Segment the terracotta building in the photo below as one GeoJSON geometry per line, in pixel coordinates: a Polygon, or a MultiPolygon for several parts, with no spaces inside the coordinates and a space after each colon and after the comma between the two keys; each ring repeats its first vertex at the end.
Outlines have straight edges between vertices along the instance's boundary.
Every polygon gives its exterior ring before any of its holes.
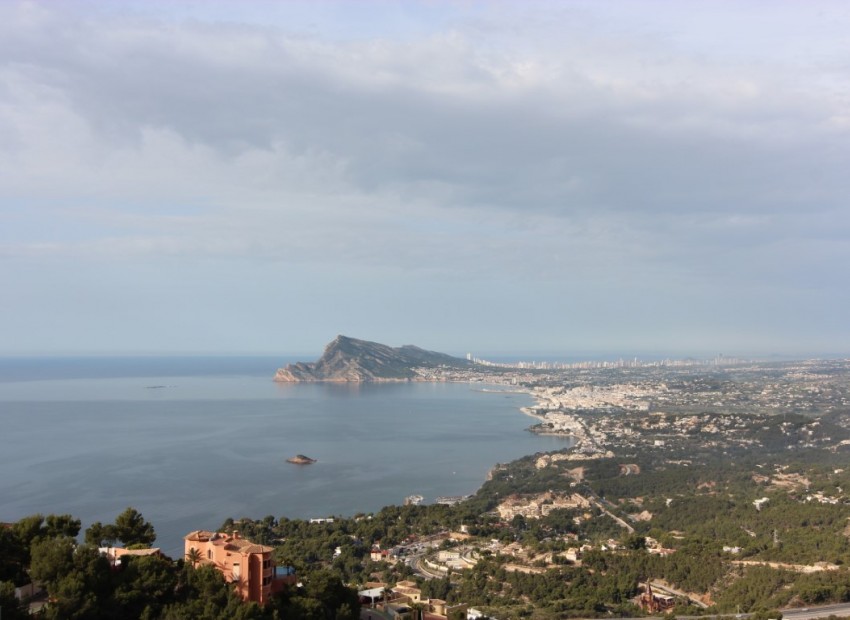
{"type": "Polygon", "coordinates": [[[226,581],[235,585],[237,593],[245,600],[265,604],[270,600],[271,595],[280,590],[284,584],[294,582],[294,576],[290,574],[282,575],[277,574],[273,558],[274,548],[254,543],[241,537],[236,531],[232,535],[201,530],[189,533],[184,539],[184,560],[199,565],[211,564],[224,575],[226,581]]]}

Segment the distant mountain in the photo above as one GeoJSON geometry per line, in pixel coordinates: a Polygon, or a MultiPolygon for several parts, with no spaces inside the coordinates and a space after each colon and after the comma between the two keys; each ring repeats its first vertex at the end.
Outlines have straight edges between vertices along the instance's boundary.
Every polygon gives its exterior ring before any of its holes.
{"type": "Polygon", "coordinates": [[[414,369],[424,367],[431,368],[440,367],[463,368],[471,365],[469,361],[440,353],[428,351],[412,345],[394,348],[378,343],[355,339],[340,335],[327,345],[322,356],[314,363],[299,362],[278,370],[274,378],[277,382],[367,382],[415,380],[419,378],[414,369]]]}

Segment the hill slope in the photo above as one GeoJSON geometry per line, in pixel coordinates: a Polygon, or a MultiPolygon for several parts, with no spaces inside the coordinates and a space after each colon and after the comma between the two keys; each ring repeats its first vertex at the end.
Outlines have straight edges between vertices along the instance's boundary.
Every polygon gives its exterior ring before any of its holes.
{"type": "Polygon", "coordinates": [[[277,382],[312,382],[319,381],[352,382],[417,380],[418,376],[414,370],[418,367],[430,367],[447,366],[455,368],[467,367],[470,363],[465,360],[444,354],[424,350],[416,346],[410,345],[394,348],[378,343],[355,339],[340,335],[327,345],[321,358],[313,363],[298,362],[279,369],[273,379],[277,382]]]}

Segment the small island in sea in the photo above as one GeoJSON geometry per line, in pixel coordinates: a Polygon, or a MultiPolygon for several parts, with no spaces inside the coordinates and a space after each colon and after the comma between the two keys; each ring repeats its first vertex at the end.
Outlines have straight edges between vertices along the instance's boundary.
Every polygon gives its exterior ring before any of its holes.
{"type": "Polygon", "coordinates": [[[294,456],[287,459],[287,462],[294,464],[301,465],[307,465],[312,464],[318,461],[302,454],[298,454],[294,456]]]}
{"type": "Polygon", "coordinates": [[[292,364],[278,370],[274,378],[276,382],[370,382],[415,381],[423,380],[422,375],[416,370],[426,368],[467,368],[473,365],[470,361],[441,353],[428,351],[412,345],[406,345],[396,348],[381,344],[339,335],[327,346],[318,361],[312,363],[300,362],[292,364]]]}

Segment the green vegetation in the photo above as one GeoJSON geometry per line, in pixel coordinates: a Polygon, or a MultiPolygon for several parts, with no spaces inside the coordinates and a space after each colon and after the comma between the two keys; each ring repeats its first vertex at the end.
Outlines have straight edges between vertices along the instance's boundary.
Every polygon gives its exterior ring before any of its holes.
{"type": "MultiPolygon", "coordinates": [[[[709,453],[682,464],[650,455],[632,459],[641,469],[638,475],[622,475],[619,458],[561,461],[538,470],[534,455],[500,468],[472,499],[457,506],[420,506],[388,507],[375,514],[317,524],[296,520],[228,521],[224,528],[241,528],[245,535],[276,543],[281,553],[307,575],[313,570],[330,570],[346,582],[418,580],[425,596],[480,607],[498,617],[552,618],[642,614],[634,603],[644,581],[661,580],[710,604],[707,612],[732,614],[738,610],[774,614],[777,607],[850,601],[850,547],[847,530],[850,509],[841,490],[850,487],[850,475],[834,465],[840,456],[822,449],[788,454],[764,451],[734,460],[709,453]],[[462,523],[473,539],[466,544],[480,551],[474,568],[452,572],[450,578],[423,580],[404,563],[371,562],[367,552],[374,543],[386,549],[417,537],[458,530],[462,523]],[[629,521],[636,532],[630,533],[596,507],[554,510],[540,519],[518,516],[504,523],[492,511],[501,500],[512,495],[542,493],[552,491],[596,497],[607,510],[629,521]],[[519,561],[484,549],[492,541],[521,544],[532,556],[550,558],[527,563],[538,572],[520,572],[508,566],[519,561]],[[592,546],[576,564],[559,554],[583,544],[592,546]],[[826,562],[830,570],[802,574],[794,567],[826,562]],[[585,477],[578,483],[568,473],[581,466],[585,477]],[[652,515],[648,521],[628,519],[644,511],[652,515]],[[666,554],[652,553],[657,546],[668,550],[666,554]],[[754,500],[768,498],[756,507],[754,500]]],[[[677,600],[676,614],[706,613],[686,598],[677,600]]]]}
{"type": "Polygon", "coordinates": [[[132,507],[128,508],[118,516],[113,524],[104,525],[96,521],[86,532],[86,542],[95,546],[112,546],[117,541],[121,542],[126,548],[148,548],[152,545],[156,538],[154,527],[143,519],[142,515],[132,507]]]}
{"type": "Polygon", "coordinates": [[[266,608],[243,602],[218,571],[208,565],[196,567],[190,562],[174,561],[162,556],[122,556],[120,566],[113,567],[97,548],[101,542],[118,540],[137,547],[155,542],[154,529],[136,509],[128,508],[110,525],[96,523],[86,533],[86,543],[79,545],[75,539],[80,529],[80,521],[66,515],[32,515],[0,530],[0,607],[4,620],[31,618],[24,602],[15,599],[14,588],[34,580],[45,586],[49,601],[39,617],[49,620],[154,620],[272,620],[284,618],[298,620],[355,620],[360,616],[356,592],[346,587],[333,572],[316,570],[303,579],[303,587],[289,587],[266,608]]]}
{"type": "MultiPolygon", "coordinates": [[[[659,579],[710,604],[708,611],[729,614],[742,610],[773,617],[777,608],[850,601],[850,508],[842,490],[850,487],[850,473],[835,465],[841,454],[814,450],[787,455],[761,453],[731,460],[710,455],[682,463],[651,455],[632,459],[641,473],[623,476],[619,458],[559,461],[538,469],[532,456],[499,468],[474,497],[460,505],[390,506],[376,513],[318,523],[282,518],[227,520],[222,527],[260,543],[275,545],[278,563],[294,566],[304,587],[287,589],[267,608],[242,603],[217,572],[190,557],[176,562],[157,556],[124,558],[117,571],[96,551],[99,545],[149,546],[155,539],[154,527],[130,507],[111,524],[94,523],[85,533],[85,544],[77,545],[81,522],[68,515],[34,515],[0,530],[0,597],[5,619],[26,616],[13,597],[13,587],[35,579],[45,584],[51,600],[44,618],[196,618],[293,619],[357,618],[359,606],[352,586],[378,580],[391,585],[406,578],[420,584],[423,596],[480,607],[497,617],[552,618],[642,615],[636,603],[643,582],[659,579]],[[462,544],[447,539],[446,533],[463,527],[472,538],[463,544],[474,551],[478,563],[439,579],[424,580],[405,562],[372,561],[369,552],[375,544],[386,550],[434,536],[445,550],[462,544]],[[506,496],[551,492],[597,497],[591,507],[555,509],[540,518],[517,516],[504,523],[493,510],[506,496]],[[490,544],[519,544],[530,559],[520,560],[487,549],[490,544]],[[579,562],[567,560],[564,551],[586,545],[579,562]],[[603,513],[603,509],[630,522],[633,532],[603,513]],[[584,476],[578,483],[570,473],[579,466],[584,476]],[[825,571],[801,573],[798,564],[816,571],[818,562],[825,571]],[[629,519],[639,514],[650,514],[647,520],[629,519]]],[[[674,610],[679,615],[705,612],[681,596],[674,610]]]]}
{"type": "MultiPolygon", "coordinates": [[[[682,464],[651,456],[635,460],[641,473],[623,476],[618,459],[559,461],[538,470],[533,456],[499,468],[476,496],[458,506],[389,506],[375,514],[318,523],[282,518],[227,520],[222,527],[260,543],[276,545],[277,562],[296,567],[304,587],[285,590],[268,609],[242,603],[217,572],[201,565],[198,558],[175,562],[157,556],[125,558],[117,571],[96,550],[103,543],[145,546],[154,542],[154,527],[130,507],[109,524],[94,523],[85,533],[85,544],[76,544],[81,522],[68,515],[34,515],[0,530],[0,597],[6,618],[24,617],[13,601],[12,588],[33,579],[44,582],[52,602],[45,613],[47,618],[316,618],[356,618],[359,607],[352,586],[378,580],[391,585],[406,578],[419,582],[424,596],[477,606],[498,617],[550,618],[641,615],[635,602],[644,581],[661,580],[710,604],[709,612],[726,613],[850,601],[850,545],[847,528],[850,512],[841,490],[850,487],[850,475],[834,464],[835,454],[760,455],[734,461],[714,457],[682,464]],[[443,540],[442,549],[460,546],[445,535],[462,527],[473,537],[463,544],[476,551],[477,564],[440,579],[425,580],[404,562],[371,561],[369,551],[375,544],[386,550],[431,536],[443,540]],[[553,510],[542,518],[515,517],[504,523],[492,510],[507,496],[548,492],[577,493],[596,499],[598,506],[553,510]],[[493,540],[503,545],[517,543],[530,555],[525,572],[514,567],[522,561],[487,550],[493,540]],[[563,552],[587,545],[579,563],[567,560],[563,552]],[[802,573],[795,566],[816,564],[827,563],[830,570],[802,573]],[[600,506],[632,523],[633,533],[602,512],[600,506]],[[583,479],[577,483],[568,473],[582,466],[583,479]],[[648,520],[630,520],[640,512],[652,515],[648,520]],[[658,546],[669,550],[665,555],[651,552],[658,546]]],[[[686,598],[677,600],[676,614],[703,613],[686,598]]]]}

